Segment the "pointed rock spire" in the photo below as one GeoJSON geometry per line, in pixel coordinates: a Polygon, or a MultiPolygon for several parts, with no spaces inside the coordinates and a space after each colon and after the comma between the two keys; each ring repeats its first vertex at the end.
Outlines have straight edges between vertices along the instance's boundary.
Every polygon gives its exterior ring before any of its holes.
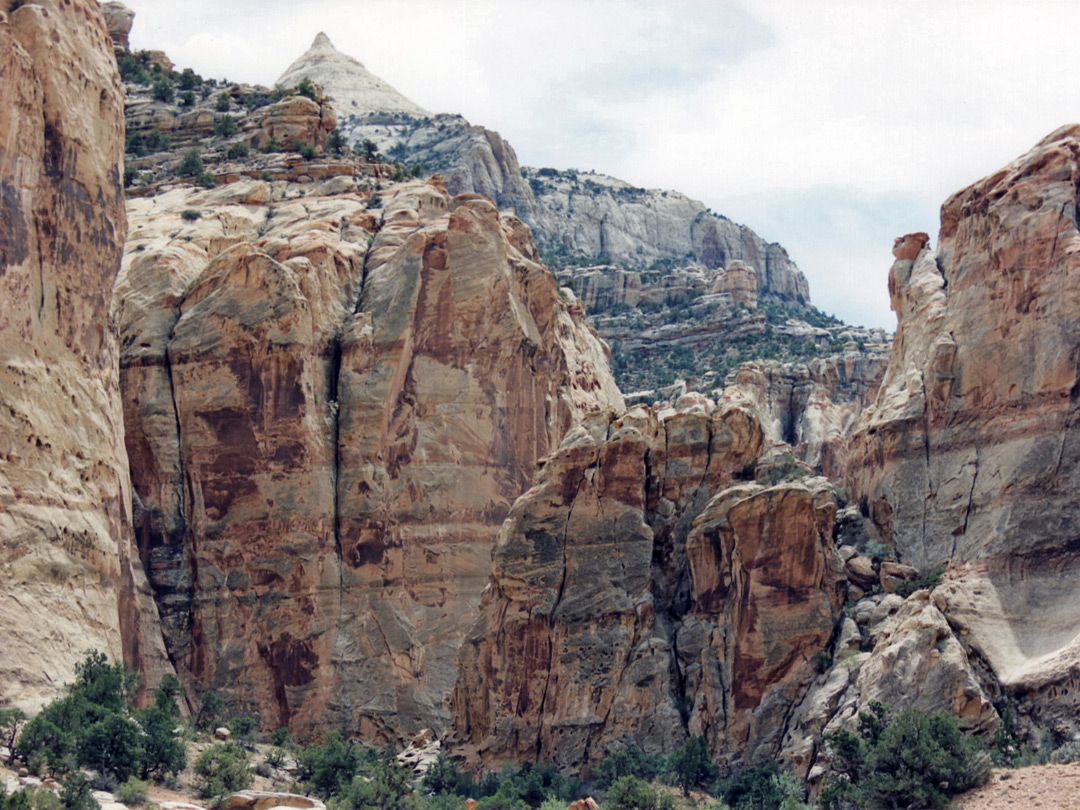
{"type": "Polygon", "coordinates": [[[362,62],[339,51],[324,32],[319,32],[310,48],[285,71],[275,84],[279,87],[293,87],[306,78],[321,86],[325,94],[331,99],[338,116],[357,115],[372,112],[397,112],[426,117],[428,112],[408,99],[387,83],[367,70],[362,62]]]}

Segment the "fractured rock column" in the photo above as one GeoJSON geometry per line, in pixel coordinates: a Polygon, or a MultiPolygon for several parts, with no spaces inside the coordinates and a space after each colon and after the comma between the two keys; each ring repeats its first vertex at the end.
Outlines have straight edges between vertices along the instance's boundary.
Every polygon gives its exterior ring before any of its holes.
{"type": "Polygon", "coordinates": [[[112,54],[112,43],[96,3],[85,0],[33,0],[0,17],[0,180],[0,608],[0,678],[7,698],[31,710],[57,695],[89,648],[101,650],[117,661],[122,656],[152,684],[167,668],[156,625],[156,612],[132,544],[129,483],[117,370],[117,343],[109,319],[111,293],[127,228],[120,178],[123,147],[123,95],[112,54]]]}

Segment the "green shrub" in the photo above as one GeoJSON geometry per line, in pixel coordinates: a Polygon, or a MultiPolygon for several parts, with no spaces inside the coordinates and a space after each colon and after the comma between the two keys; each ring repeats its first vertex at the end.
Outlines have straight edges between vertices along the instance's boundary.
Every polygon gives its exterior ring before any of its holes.
{"type": "Polygon", "coordinates": [[[281,747],[271,747],[266,753],[266,763],[273,768],[280,768],[284,766],[286,761],[286,752],[281,747]]]}
{"type": "Polygon", "coordinates": [[[377,761],[365,769],[363,775],[353,778],[329,803],[330,810],[420,810],[420,804],[415,792],[410,770],[398,765],[391,751],[389,756],[380,757],[377,761]]]}
{"type": "Polygon", "coordinates": [[[201,218],[201,214],[198,210],[192,209],[185,209],[181,214],[182,219],[189,222],[193,222],[198,220],[201,218]]]}
{"type": "Polygon", "coordinates": [[[724,803],[734,810],[777,810],[791,804],[799,806],[799,801],[802,797],[802,790],[790,776],[781,772],[778,766],[774,761],[765,766],[739,771],[730,778],[719,783],[717,791],[724,803]]]}
{"type": "Polygon", "coordinates": [[[234,743],[221,743],[207,749],[195,760],[194,771],[197,776],[196,787],[198,794],[203,798],[219,801],[226,795],[249,787],[252,781],[246,753],[242,746],[234,743]]]}
{"type": "Polygon", "coordinates": [[[121,803],[130,806],[135,806],[145,804],[148,798],[149,782],[134,779],[129,779],[119,786],[116,791],[117,800],[121,803]]]}
{"type": "Polygon", "coordinates": [[[646,753],[636,745],[630,745],[613,754],[604,757],[598,765],[595,775],[598,786],[603,789],[613,784],[616,779],[625,776],[633,776],[648,781],[657,777],[665,768],[665,760],[662,755],[646,753]]]}
{"type": "Polygon", "coordinates": [[[945,807],[950,796],[983,784],[989,777],[990,757],[978,741],[961,733],[954,718],[943,713],[927,714],[910,709],[896,711],[878,702],[871,702],[868,711],[859,712],[858,736],[847,731],[826,735],[825,741],[834,758],[834,767],[844,778],[831,778],[819,798],[821,806],[839,808],[853,804],[860,807],[945,807]]]}
{"type": "Polygon", "coordinates": [[[316,100],[316,90],[314,85],[309,79],[305,78],[296,86],[295,91],[297,94],[308,98],[312,100],[316,100]]]}
{"type": "Polygon", "coordinates": [[[192,91],[202,84],[202,77],[197,74],[190,68],[185,68],[181,73],[178,80],[178,86],[183,91],[192,91]]]}
{"type": "Polygon", "coordinates": [[[943,569],[937,568],[936,570],[921,574],[914,580],[898,582],[895,586],[893,592],[902,597],[906,598],[919,590],[926,589],[932,589],[938,586],[942,582],[943,569]]]}
{"type": "Polygon", "coordinates": [[[228,112],[231,108],[231,98],[227,92],[222,92],[217,96],[216,103],[216,110],[219,112],[228,112]]]}
{"type": "Polygon", "coordinates": [[[327,733],[324,743],[308,745],[299,754],[297,776],[300,781],[306,783],[312,791],[323,798],[327,798],[352,781],[359,768],[361,751],[358,746],[345,740],[339,732],[333,730],[327,733]]]}
{"type": "Polygon", "coordinates": [[[79,761],[116,780],[123,781],[141,772],[145,754],[142,739],[142,730],[134,720],[119,713],[112,713],[104,719],[89,726],[81,739],[78,750],[79,761]]]}
{"type": "Polygon", "coordinates": [[[193,148],[185,153],[177,167],[177,174],[182,177],[194,177],[200,174],[203,170],[203,162],[198,149],[193,148]]]}
{"type": "Polygon", "coordinates": [[[683,745],[669,756],[667,768],[676,783],[681,789],[685,797],[692,788],[701,788],[712,782],[716,776],[716,769],[709,757],[706,741],[704,737],[695,735],[690,737],[683,745]]]}
{"type": "Polygon", "coordinates": [[[229,159],[234,160],[247,157],[250,153],[250,150],[247,144],[241,141],[231,144],[227,152],[227,156],[229,159]]]}
{"type": "Polygon", "coordinates": [[[117,65],[122,81],[145,85],[151,81],[149,77],[140,61],[135,56],[128,54],[123,54],[117,57],[117,65]]]}
{"type": "Polygon", "coordinates": [[[62,806],[67,810],[99,810],[99,805],[93,795],[91,784],[87,778],[79,771],[74,771],[65,777],[62,783],[59,799],[62,806]]]}
{"type": "Polygon", "coordinates": [[[193,178],[195,183],[205,188],[212,188],[216,186],[216,177],[212,172],[202,171],[193,178]]]}
{"type": "MultiPolygon", "coordinates": [[[[19,733],[26,721],[26,716],[22,709],[15,707],[0,708],[0,738],[8,749],[9,753],[7,764],[11,767],[15,754],[15,744],[19,733]]],[[[127,171],[125,166],[125,180],[127,171]]]]}
{"type": "Polygon", "coordinates": [[[146,135],[145,140],[146,147],[151,151],[157,152],[167,150],[171,147],[171,141],[169,137],[164,135],[160,130],[154,128],[146,135]]]}
{"type": "Polygon", "coordinates": [[[285,748],[293,746],[289,731],[287,727],[282,726],[275,729],[270,733],[269,738],[271,744],[280,748],[285,748]]]}
{"type": "Polygon", "coordinates": [[[425,793],[434,794],[452,793],[464,797],[471,796],[475,791],[476,787],[473,774],[467,771],[461,772],[448,754],[444,751],[440,751],[435,762],[430,765],[423,778],[423,786],[425,793]]]}
{"type": "Polygon", "coordinates": [[[297,151],[300,153],[301,157],[307,160],[313,160],[316,156],[316,149],[313,145],[304,143],[300,145],[297,151]]]}
{"type": "Polygon", "coordinates": [[[137,157],[145,156],[147,153],[145,140],[143,135],[137,131],[132,131],[127,134],[125,141],[125,149],[126,153],[135,155],[137,157]]]}
{"type": "Polygon", "coordinates": [[[230,115],[225,115],[219,116],[215,119],[213,131],[216,136],[223,137],[229,137],[235,134],[237,128],[235,119],[230,115]]]}
{"type": "Polygon", "coordinates": [[[152,97],[156,100],[165,103],[171,103],[175,97],[175,89],[171,81],[164,76],[154,81],[152,88],[152,97]]]}
{"type": "Polygon", "coordinates": [[[645,781],[634,776],[621,776],[614,781],[608,790],[604,804],[605,810],[669,810],[674,807],[673,797],[669,793],[659,792],[653,788],[645,781]]]}
{"type": "Polygon", "coordinates": [[[275,138],[269,138],[262,147],[263,153],[268,154],[280,152],[282,151],[281,145],[279,143],[275,138]]]}
{"type": "Polygon", "coordinates": [[[229,720],[227,725],[230,730],[236,739],[246,743],[251,742],[254,734],[258,729],[258,720],[250,715],[240,715],[229,720]]]}
{"type": "Polygon", "coordinates": [[[191,107],[195,105],[195,96],[193,90],[186,90],[181,93],[179,102],[180,106],[191,107]]]}
{"type": "Polygon", "coordinates": [[[203,694],[200,700],[200,706],[195,718],[195,728],[202,730],[208,730],[216,727],[221,717],[224,706],[224,702],[215,691],[211,690],[203,694]]]}
{"type": "Polygon", "coordinates": [[[330,151],[335,154],[341,154],[348,145],[344,136],[338,128],[335,128],[331,133],[327,144],[330,151]]]}

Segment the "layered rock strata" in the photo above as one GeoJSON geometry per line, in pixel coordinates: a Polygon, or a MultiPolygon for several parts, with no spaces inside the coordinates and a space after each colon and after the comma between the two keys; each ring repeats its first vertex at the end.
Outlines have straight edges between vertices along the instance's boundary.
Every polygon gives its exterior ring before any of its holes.
{"type": "Polygon", "coordinates": [[[886,355],[873,352],[851,351],[798,364],[761,361],[744,364],[735,374],[733,381],[721,398],[748,398],[761,414],[765,431],[771,440],[790,444],[799,458],[832,479],[841,480],[847,468],[847,446],[854,425],[866,407],[874,401],[886,367],[886,355]]]}
{"type": "Polygon", "coordinates": [[[129,484],[117,371],[117,343],[108,319],[110,297],[127,228],[119,174],[123,143],[122,92],[112,56],[112,43],[97,4],[86,0],[32,0],[0,14],[0,158],[0,538],[0,677],[4,699],[31,710],[57,695],[89,649],[99,649],[118,661],[122,656],[153,684],[165,667],[153,603],[132,545],[129,484]]]}
{"type": "Polygon", "coordinates": [[[536,259],[527,228],[478,195],[451,197],[437,181],[388,192],[376,203],[337,177],[297,198],[289,184],[243,181],[208,192],[183,189],[131,202],[132,242],[116,292],[129,448],[139,507],[136,520],[140,544],[163,614],[167,642],[185,680],[196,689],[215,688],[270,727],[287,724],[302,735],[333,722],[368,740],[391,740],[426,728],[445,729],[457,651],[490,569],[490,552],[497,528],[545,455],[577,419],[594,407],[622,403],[608,370],[604,347],[559,297],[555,281],[536,259]]]}
{"type": "Polygon", "coordinates": [[[873,530],[916,566],[957,565],[957,582],[946,591],[944,614],[988,665],[988,677],[1064,733],[1075,731],[1076,674],[1080,628],[1072,585],[1078,567],[1075,493],[1080,482],[1080,429],[1076,426],[1080,388],[1080,239],[1077,192],[1080,182],[1080,126],[1057,130],[1009,166],[951,197],[944,205],[937,251],[932,250],[924,233],[897,239],[889,289],[899,322],[896,341],[876,403],[864,416],[853,438],[848,486],[870,517],[873,530]]]}
{"type": "Polygon", "coordinates": [[[708,412],[698,407],[659,416],[641,406],[619,416],[607,411],[585,419],[545,462],[534,486],[517,501],[499,535],[493,571],[478,620],[461,652],[460,677],[453,702],[455,730],[471,754],[490,767],[502,761],[541,759],[566,767],[587,766],[633,741],[649,751],[669,751],[690,733],[705,734],[713,754],[726,763],[761,761],[779,752],[784,718],[814,676],[810,658],[830,640],[841,600],[842,567],[831,542],[836,503],[825,479],[799,479],[766,486],[752,480],[766,440],[755,414],[744,407],[728,406],[708,412]]]}

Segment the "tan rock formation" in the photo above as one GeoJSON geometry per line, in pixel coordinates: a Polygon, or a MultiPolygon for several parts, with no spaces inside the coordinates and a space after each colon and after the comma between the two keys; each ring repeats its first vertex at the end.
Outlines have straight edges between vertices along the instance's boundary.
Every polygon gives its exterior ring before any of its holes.
{"type": "Polygon", "coordinates": [[[750,399],[761,413],[763,425],[770,439],[792,445],[798,457],[829,477],[841,479],[846,469],[848,442],[854,425],[867,406],[874,401],[886,366],[886,358],[882,353],[853,351],[811,360],[806,363],[781,363],[774,361],[757,361],[745,364],[736,372],[734,383],[724,391],[724,399],[750,399]]]}
{"type": "Polygon", "coordinates": [[[427,116],[426,111],[406,98],[386,82],[370,73],[360,61],[342,53],[335,48],[326,34],[320,32],[309,49],[290,66],[275,83],[280,88],[294,88],[305,78],[323,88],[326,93],[334,98],[340,115],[355,115],[372,112],[389,113],[405,113],[417,116],[427,116]]]}
{"type": "Polygon", "coordinates": [[[112,0],[101,5],[101,11],[111,39],[115,48],[124,51],[130,50],[129,36],[136,13],[122,3],[112,0]]]}
{"type": "MultiPolygon", "coordinates": [[[[313,100],[303,96],[289,96],[263,110],[258,117],[258,132],[259,142],[264,144],[272,139],[283,145],[290,144],[296,141],[322,148],[326,146],[330,133],[336,126],[336,117],[332,107],[326,103],[313,100]]],[[[212,129],[213,117],[209,123],[212,129]]]]}
{"type": "MultiPolygon", "coordinates": [[[[1080,386],[1080,235],[1075,214],[1080,173],[1080,126],[1058,129],[1009,166],[951,197],[944,206],[937,253],[926,247],[925,233],[899,239],[889,287],[899,322],[895,345],[876,403],[864,416],[853,439],[848,490],[863,502],[876,532],[899,551],[904,561],[926,569],[946,562],[971,564],[961,584],[953,585],[943,607],[948,620],[966,629],[965,640],[982,653],[994,677],[1032,712],[1047,694],[1074,694],[1080,626],[1072,584],[1077,572],[1075,494],[1080,483],[1080,430],[1077,417],[1080,386]]],[[[1046,712],[1062,733],[1076,730],[1065,703],[1046,712]]]]}
{"type": "Polygon", "coordinates": [[[132,243],[116,292],[117,316],[124,342],[123,378],[141,546],[162,610],[170,649],[189,685],[223,691],[233,705],[258,713],[265,725],[288,724],[302,736],[333,721],[369,739],[394,740],[423,728],[445,729],[456,654],[487,576],[496,529],[543,456],[577,418],[597,405],[622,403],[607,368],[605,349],[559,298],[555,280],[537,263],[527,229],[477,195],[451,198],[440,184],[415,184],[384,194],[381,208],[369,207],[368,195],[337,188],[333,179],[289,200],[290,185],[242,181],[207,192],[184,189],[131,201],[132,243]],[[180,216],[192,208],[202,215],[192,223],[180,216]]]}
{"type": "Polygon", "coordinates": [[[669,750],[688,733],[680,702],[689,706],[689,731],[707,734],[714,753],[729,761],[778,749],[782,715],[810,680],[809,658],[829,640],[839,602],[840,562],[830,543],[835,506],[825,479],[768,488],[749,482],[726,488],[753,467],[763,448],[763,433],[751,410],[730,405],[711,413],[674,413],[663,420],[640,406],[618,417],[609,411],[585,419],[545,463],[535,485],[517,501],[500,533],[491,582],[480,609],[480,617],[461,653],[460,677],[454,696],[454,726],[461,740],[489,767],[503,760],[540,758],[569,768],[592,764],[632,740],[651,751],[669,750]]]}
{"type": "Polygon", "coordinates": [[[758,278],[752,267],[748,266],[744,262],[736,260],[731,262],[715,279],[711,290],[711,294],[721,294],[726,293],[730,295],[735,305],[742,305],[755,310],[758,304],[758,278]]]}
{"type": "Polygon", "coordinates": [[[98,649],[118,660],[122,655],[154,684],[166,664],[157,633],[156,616],[137,557],[133,558],[130,522],[130,493],[117,374],[117,345],[108,320],[109,299],[127,228],[119,176],[123,142],[122,97],[109,35],[96,3],[80,0],[36,0],[0,14],[0,130],[6,134],[0,150],[0,302],[0,583],[0,676],[5,698],[29,710],[56,696],[88,649],[98,649]]]}

